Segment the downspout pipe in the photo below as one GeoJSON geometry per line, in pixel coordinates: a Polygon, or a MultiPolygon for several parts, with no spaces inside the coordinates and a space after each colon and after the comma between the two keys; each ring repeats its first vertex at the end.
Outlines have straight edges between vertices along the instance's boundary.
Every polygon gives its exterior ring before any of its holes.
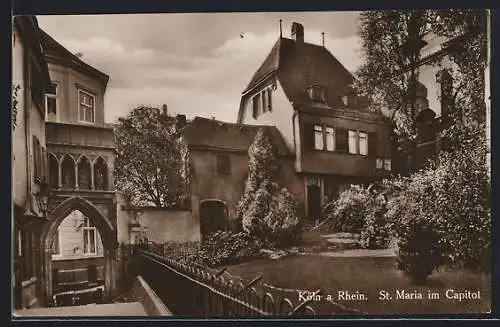
{"type": "Polygon", "coordinates": [[[33,208],[31,196],[32,190],[31,165],[31,153],[30,120],[31,120],[30,113],[31,106],[30,105],[30,95],[31,91],[30,80],[31,66],[30,68],[29,53],[30,49],[29,42],[25,42],[23,45],[23,66],[24,92],[23,90],[24,106],[25,134],[26,140],[25,144],[26,150],[26,159],[27,189],[25,209],[25,214],[33,214],[33,208]]]}

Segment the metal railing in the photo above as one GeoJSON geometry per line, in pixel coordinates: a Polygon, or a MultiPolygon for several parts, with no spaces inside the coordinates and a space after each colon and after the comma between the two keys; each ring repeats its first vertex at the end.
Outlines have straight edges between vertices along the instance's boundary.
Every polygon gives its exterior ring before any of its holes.
{"type": "Polygon", "coordinates": [[[323,292],[319,290],[307,293],[307,300],[295,302],[288,297],[279,294],[269,287],[264,287],[261,282],[262,276],[258,276],[250,281],[245,281],[241,278],[235,279],[229,278],[225,268],[218,271],[189,264],[167,256],[163,252],[163,247],[159,246],[152,247],[143,245],[128,248],[131,261],[131,275],[141,275],[154,290],[164,303],[174,315],[214,317],[221,316],[292,315],[307,315],[360,313],[355,310],[349,310],[335,303],[320,303],[313,300],[323,292]]]}

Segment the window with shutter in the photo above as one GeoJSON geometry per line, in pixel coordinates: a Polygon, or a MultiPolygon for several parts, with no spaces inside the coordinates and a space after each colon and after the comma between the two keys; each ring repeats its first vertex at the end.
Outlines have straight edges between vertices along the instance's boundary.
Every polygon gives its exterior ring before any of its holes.
{"type": "Polygon", "coordinates": [[[307,150],[314,150],[315,143],[314,136],[314,125],[311,123],[305,123],[304,126],[303,133],[304,149],[307,150]]]}
{"type": "Polygon", "coordinates": [[[335,149],[335,135],[334,130],[332,127],[328,127],[328,125],[325,130],[326,138],[326,147],[327,151],[334,151],[335,149]]]}
{"type": "Polygon", "coordinates": [[[230,157],[231,156],[223,154],[225,155],[217,155],[217,173],[221,175],[231,174],[231,166],[230,157]]]}
{"type": "Polygon", "coordinates": [[[268,110],[271,111],[272,111],[272,92],[271,94],[272,90],[269,88],[267,89],[268,105],[268,110]]]}
{"type": "Polygon", "coordinates": [[[267,112],[268,108],[268,103],[267,101],[268,99],[266,90],[264,90],[261,95],[262,101],[262,111],[263,113],[267,112]]]}
{"type": "Polygon", "coordinates": [[[260,94],[257,95],[256,95],[252,98],[253,104],[253,118],[255,119],[257,118],[259,114],[260,98],[260,94]]]}
{"type": "Polygon", "coordinates": [[[348,142],[348,131],[343,129],[336,129],[335,146],[337,151],[342,152],[348,152],[349,147],[348,142]]]}
{"type": "Polygon", "coordinates": [[[364,132],[360,132],[358,133],[359,145],[359,154],[364,155],[368,155],[368,134],[364,132]]]}
{"type": "Polygon", "coordinates": [[[358,153],[357,138],[357,132],[355,131],[349,130],[348,133],[348,149],[350,154],[356,154],[358,153]]]}
{"type": "Polygon", "coordinates": [[[376,157],[378,153],[378,135],[375,133],[371,132],[369,133],[368,134],[368,155],[376,157]]]}

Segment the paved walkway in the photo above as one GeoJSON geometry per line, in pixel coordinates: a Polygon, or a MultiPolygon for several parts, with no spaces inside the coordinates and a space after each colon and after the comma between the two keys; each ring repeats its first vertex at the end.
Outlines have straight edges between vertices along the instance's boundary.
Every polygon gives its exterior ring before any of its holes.
{"type": "Polygon", "coordinates": [[[38,317],[43,316],[48,317],[79,316],[148,316],[143,306],[140,302],[130,302],[128,303],[96,304],[92,304],[79,306],[55,307],[20,310],[14,312],[14,316],[19,317],[38,317]]]}

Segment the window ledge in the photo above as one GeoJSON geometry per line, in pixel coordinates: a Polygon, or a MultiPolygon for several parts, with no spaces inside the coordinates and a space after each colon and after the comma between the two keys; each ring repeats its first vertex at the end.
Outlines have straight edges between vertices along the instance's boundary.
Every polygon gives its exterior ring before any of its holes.
{"type": "Polygon", "coordinates": [[[81,254],[83,255],[65,256],[61,255],[56,257],[53,257],[52,260],[55,261],[67,261],[74,260],[93,259],[104,258],[104,255],[100,254],[102,255],[91,254],[87,255],[81,254]]]}

